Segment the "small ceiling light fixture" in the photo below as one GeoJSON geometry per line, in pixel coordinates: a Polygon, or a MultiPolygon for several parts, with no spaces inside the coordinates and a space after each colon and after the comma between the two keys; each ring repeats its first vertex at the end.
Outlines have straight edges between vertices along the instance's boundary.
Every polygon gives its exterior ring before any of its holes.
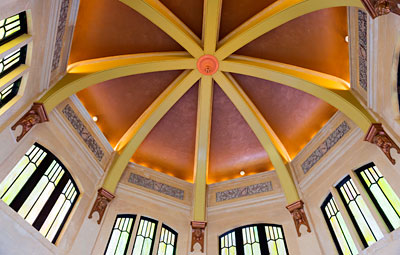
{"type": "Polygon", "coordinates": [[[348,44],[349,42],[349,38],[348,34],[345,38],[345,40],[348,44]]]}
{"type": "Polygon", "coordinates": [[[243,171],[240,171],[240,175],[243,176],[245,175],[245,171],[241,170],[243,171]]]}
{"type": "Polygon", "coordinates": [[[98,117],[97,116],[93,116],[92,118],[94,122],[97,122],[98,121],[98,117]]]}

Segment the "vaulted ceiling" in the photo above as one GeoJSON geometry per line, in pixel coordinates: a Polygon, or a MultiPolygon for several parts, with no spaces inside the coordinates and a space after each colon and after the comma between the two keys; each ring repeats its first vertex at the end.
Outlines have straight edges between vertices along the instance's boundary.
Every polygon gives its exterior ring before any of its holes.
{"type": "MultiPolygon", "coordinates": [[[[336,7],[313,12],[290,21],[257,38],[235,52],[240,55],[275,61],[325,73],[349,81],[349,67],[348,44],[344,41],[347,34],[347,11],[345,7],[336,7]]],[[[117,0],[81,0],[69,62],[73,63],[84,60],[135,53],[183,51],[182,47],[154,24],[131,8],[117,0]]],[[[333,115],[337,110],[325,102],[302,91],[278,83],[241,74],[232,74],[233,77],[277,135],[292,159],[298,153],[333,115]]],[[[131,126],[169,85],[180,75],[183,71],[165,71],[133,75],[103,82],[80,91],[77,95],[90,114],[99,118],[97,124],[110,143],[114,147],[131,126]]],[[[241,170],[245,170],[247,175],[273,169],[270,159],[250,127],[231,101],[218,84],[214,82],[213,89],[209,169],[207,183],[213,183],[238,177],[241,170]]],[[[155,126],[132,157],[132,161],[191,182],[193,181],[194,173],[199,82],[190,88],[155,126]]],[[[225,37],[244,22],[275,2],[271,0],[229,0],[222,3],[221,19],[219,29],[219,39],[223,42],[225,37]]],[[[160,1],[185,24],[197,37],[202,38],[203,28],[203,0],[165,0],[160,1]]]]}

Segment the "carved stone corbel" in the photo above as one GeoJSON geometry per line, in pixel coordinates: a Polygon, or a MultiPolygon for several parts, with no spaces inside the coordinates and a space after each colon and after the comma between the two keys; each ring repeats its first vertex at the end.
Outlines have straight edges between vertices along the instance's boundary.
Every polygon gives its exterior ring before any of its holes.
{"type": "Polygon", "coordinates": [[[21,135],[17,136],[16,141],[19,142],[36,124],[49,121],[46,111],[43,104],[41,103],[37,103],[35,102],[29,111],[22,116],[11,128],[14,132],[16,130],[17,126],[21,125],[22,129],[21,135]]]}
{"type": "Polygon", "coordinates": [[[392,148],[396,149],[397,153],[400,154],[400,148],[395,143],[384,130],[381,123],[373,123],[370,128],[364,140],[374,144],[378,146],[384,153],[393,165],[397,162],[391,156],[390,151],[392,148]]]}
{"type": "Polygon", "coordinates": [[[286,207],[292,215],[296,229],[299,238],[301,235],[300,230],[300,226],[304,224],[307,228],[307,232],[311,232],[310,226],[306,215],[304,209],[304,202],[301,200],[299,200],[287,206],[286,207]]]}
{"type": "Polygon", "coordinates": [[[88,217],[90,219],[92,218],[92,214],[95,212],[98,212],[99,216],[97,223],[100,224],[106,209],[110,201],[115,197],[114,195],[103,188],[101,188],[98,190],[98,194],[92,209],[88,217]]]}
{"type": "Polygon", "coordinates": [[[400,5],[400,0],[362,0],[363,3],[366,9],[372,18],[377,18],[375,17],[386,15],[390,13],[391,12],[400,15],[400,9],[398,5],[399,3],[400,5]]]}
{"type": "Polygon", "coordinates": [[[199,243],[201,247],[201,252],[204,253],[204,238],[205,228],[207,224],[207,222],[196,221],[192,221],[191,224],[192,229],[192,233],[191,252],[195,251],[194,250],[194,245],[197,243],[199,243]]]}

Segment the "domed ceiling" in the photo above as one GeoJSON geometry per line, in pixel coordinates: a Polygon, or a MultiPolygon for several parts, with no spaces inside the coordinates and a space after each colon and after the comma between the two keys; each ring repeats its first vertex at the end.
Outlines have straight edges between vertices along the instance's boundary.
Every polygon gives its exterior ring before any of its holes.
{"type": "MultiPolygon", "coordinates": [[[[313,12],[290,21],[257,38],[238,50],[234,54],[275,61],[321,72],[349,81],[349,67],[348,44],[344,41],[347,34],[347,10],[343,6],[313,12]]],[[[80,7],[69,62],[73,63],[84,60],[127,54],[157,52],[186,51],[177,42],[150,21],[128,6],[116,0],[80,0],[80,7]]],[[[292,160],[296,155],[334,114],[337,110],[318,98],[296,89],[270,81],[239,74],[232,74],[233,78],[252,102],[283,144],[292,160]]],[[[220,86],[214,80],[213,88],[209,166],[207,183],[213,183],[238,177],[242,169],[248,175],[273,169],[270,159],[250,127],[220,86]]],[[[129,128],[151,104],[184,70],[141,74],[115,79],[98,84],[81,91],[77,95],[90,114],[99,118],[97,124],[110,143],[114,147],[129,128]]],[[[131,161],[188,181],[193,182],[194,174],[199,81],[190,88],[155,126],[132,157],[131,161]]],[[[223,42],[228,35],[245,22],[276,1],[270,0],[225,0],[222,4],[218,38],[223,42]]],[[[203,0],[162,0],[162,4],[174,14],[201,40],[203,32],[203,0]]]]}

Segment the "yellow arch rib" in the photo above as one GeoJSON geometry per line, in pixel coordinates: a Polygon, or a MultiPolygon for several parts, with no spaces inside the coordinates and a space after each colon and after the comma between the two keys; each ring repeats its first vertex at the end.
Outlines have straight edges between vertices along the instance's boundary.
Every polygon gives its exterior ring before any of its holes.
{"type": "Polygon", "coordinates": [[[279,0],[263,10],[252,18],[248,20],[228,35],[220,42],[220,46],[216,53],[216,57],[221,61],[239,49],[262,35],[287,22],[308,13],[326,8],[342,6],[353,6],[363,8],[363,6],[360,0],[279,0]]]}
{"type": "Polygon", "coordinates": [[[229,58],[221,63],[221,70],[223,71],[247,75],[271,81],[292,87],[303,91],[323,100],[336,108],[345,114],[354,122],[367,134],[370,124],[377,122],[373,118],[350,92],[348,83],[336,77],[310,70],[298,67],[271,61],[254,58],[239,56],[234,56],[229,58]]]}
{"type": "Polygon", "coordinates": [[[300,199],[295,185],[289,171],[286,166],[286,162],[282,158],[281,153],[287,152],[282,144],[278,149],[275,144],[281,144],[278,138],[244,92],[233,79],[233,77],[228,77],[221,72],[217,72],[214,76],[214,78],[219,85],[235,106],[249,125],[257,137],[263,147],[268,154],[273,165],[280,180],[281,185],[284,191],[288,205],[300,199]],[[283,148],[284,152],[280,152],[283,148]]]}
{"type": "Polygon", "coordinates": [[[149,107],[130,128],[120,140],[116,147],[117,154],[113,162],[108,171],[103,187],[110,192],[114,192],[122,174],[128,164],[130,159],[145,138],[159,121],[168,111],[200,78],[201,74],[196,70],[183,72],[175,81],[170,84],[167,88],[149,107]]]}
{"type": "Polygon", "coordinates": [[[222,0],[205,0],[204,3],[203,33],[204,47],[204,54],[214,54],[215,52],[217,43],[220,24],[220,18],[222,6],[222,0]]]}
{"type": "Polygon", "coordinates": [[[177,52],[173,53],[161,53],[137,54],[103,58],[79,62],[70,66],[67,74],[38,101],[43,103],[47,112],[51,112],[57,105],[67,98],[84,89],[92,85],[109,80],[130,75],[146,73],[159,71],[192,69],[195,68],[195,59],[184,53],[177,52]]]}
{"type": "Polygon", "coordinates": [[[158,0],[119,0],[142,15],[166,33],[177,42],[190,53],[193,57],[197,58],[204,54],[200,46],[200,39],[182,22],[169,10],[158,0]]]}

